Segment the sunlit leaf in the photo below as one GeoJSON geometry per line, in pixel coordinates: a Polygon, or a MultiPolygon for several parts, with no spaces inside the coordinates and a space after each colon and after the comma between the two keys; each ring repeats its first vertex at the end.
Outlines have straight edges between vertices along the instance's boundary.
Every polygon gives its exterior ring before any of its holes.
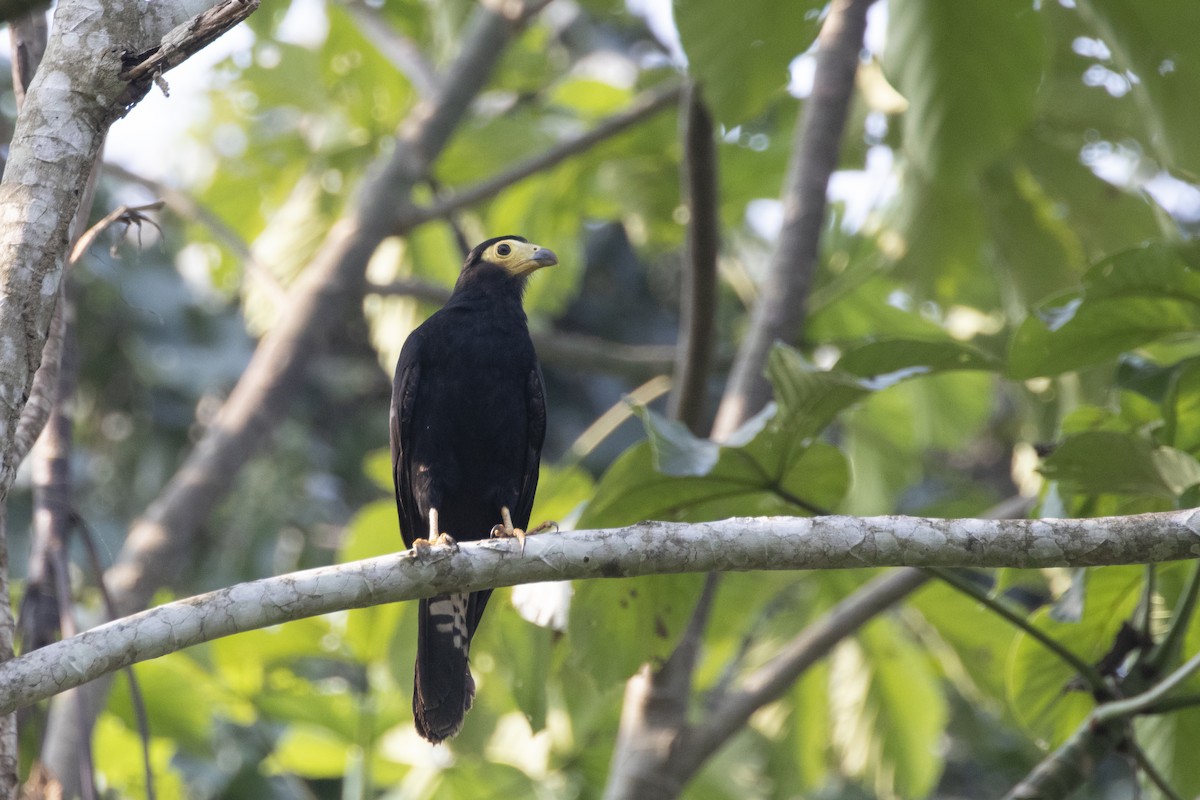
{"type": "Polygon", "coordinates": [[[881,618],[868,623],[854,639],[838,646],[832,661],[830,693],[834,711],[833,742],[845,772],[862,778],[883,796],[917,797],[926,795],[933,787],[943,767],[939,744],[948,713],[938,678],[923,650],[907,637],[894,620],[881,618]]]}
{"type": "Polygon", "coordinates": [[[689,71],[703,87],[704,95],[718,121],[731,128],[756,114],[773,94],[781,93],[789,81],[788,68],[790,62],[808,48],[817,33],[819,13],[824,3],[783,0],[752,0],[735,6],[716,0],[674,0],[675,19],[688,60],[689,71]]]}
{"type": "MultiPolygon", "coordinates": [[[[1031,637],[1020,633],[1009,654],[1006,685],[1011,711],[1026,729],[1046,746],[1055,746],[1071,735],[1095,705],[1087,691],[1071,690],[1075,676],[1071,667],[1031,637]]],[[[1144,571],[1141,567],[1108,567],[1088,571],[1084,615],[1080,622],[1055,622],[1048,608],[1031,614],[1028,620],[1057,642],[1087,663],[1095,663],[1109,650],[1122,623],[1129,619],[1140,598],[1144,571]]]]}

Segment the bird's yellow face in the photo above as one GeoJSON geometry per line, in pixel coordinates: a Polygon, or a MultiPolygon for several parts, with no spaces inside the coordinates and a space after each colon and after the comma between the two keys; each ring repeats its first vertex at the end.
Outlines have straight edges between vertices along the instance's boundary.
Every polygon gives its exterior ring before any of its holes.
{"type": "Polygon", "coordinates": [[[525,276],[540,268],[554,265],[558,263],[556,255],[550,250],[535,244],[514,239],[504,239],[493,244],[483,253],[482,260],[498,265],[514,276],[525,276]]]}

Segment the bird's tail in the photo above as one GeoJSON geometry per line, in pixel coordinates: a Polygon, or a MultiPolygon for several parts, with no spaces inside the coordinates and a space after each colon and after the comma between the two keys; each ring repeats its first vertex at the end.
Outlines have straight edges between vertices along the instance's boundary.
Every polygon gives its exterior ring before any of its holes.
{"type": "Polygon", "coordinates": [[[413,710],[416,729],[422,737],[436,744],[458,733],[474,698],[475,686],[468,664],[470,638],[478,619],[473,612],[470,595],[462,593],[419,600],[419,630],[414,680],[413,710]]]}

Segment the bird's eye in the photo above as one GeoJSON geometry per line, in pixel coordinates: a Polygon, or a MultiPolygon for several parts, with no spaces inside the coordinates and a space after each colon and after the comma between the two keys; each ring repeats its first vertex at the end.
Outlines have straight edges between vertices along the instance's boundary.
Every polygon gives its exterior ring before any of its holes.
{"type": "Polygon", "coordinates": [[[497,253],[501,256],[507,256],[511,253],[511,249],[510,245],[506,244],[500,244],[497,248],[497,253]]]}

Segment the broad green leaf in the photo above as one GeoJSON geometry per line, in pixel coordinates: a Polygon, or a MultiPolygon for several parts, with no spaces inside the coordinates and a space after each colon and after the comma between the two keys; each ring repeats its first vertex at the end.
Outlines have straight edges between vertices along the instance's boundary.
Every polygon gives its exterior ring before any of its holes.
{"type": "MultiPolygon", "coordinates": [[[[910,290],[888,275],[875,274],[860,279],[861,283],[850,285],[824,302],[816,303],[806,328],[809,334],[815,341],[852,342],[877,338],[934,339],[946,337],[945,329],[937,323],[915,312],[916,303],[910,290]]],[[[814,300],[821,299],[825,294],[818,287],[813,294],[814,300]]]]}
{"type": "Polygon", "coordinates": [[[1135,718],[1134,723],[1138,743],[1144,750],[1147,757],[1165,776],[1167,784],[1182,797],[1200,797],[1200,759],[1195,758],[1195,743],[1200,740],[1200,709],[1193,707],[1161,715],[1135,718]]]}
{"type": "Polygon", "coordinates": [[[810,46],[818,31],[818,16],[825,3],[811,0],[747,0],[734,6],[721,0],[674,0],[675,19],[688,60],[688,72],[698,81],[717,121],[730,128],[759,113],[773,95],[780,94],[789,81],[788,64],[810,46]]]}
{"type": "Polygon", "coordinates": [[[1101,262],[1085,274],[1083,293],[1059,298],[1051,304],[1043,305],[1017,329],[1009,352],[1009,375],[1018,379],[1057,374],[1095,364],[1160,338],[1200,330],[1200,273],[1191,267],[1192,256],[1176,247],[1152,245],[1126,251],[1101,262]]]}
{"type": "Polygon", "coordinates": [[[833,706],[833,743],[840,757],[842,768],[849,774],[864,779],[881,796],[922,797],[932,790],[942,770],[941,742],[948,714],[939,679],[923,649],[911,640],[893,619],[879,618],[867,624],[854,639],[837,646],[831,664],[831,699],[833,706]]]}
{"type": "MultiPolygon", "coordinates": [[[[148,797],[142,741],[136,727],[131,728],[111,713],[102,713],[97,720],[92,735],[92,746],[97,756],[95,767],[101,778],[101,783],[124,797],[148,797]]],[[[154,796],[162,800],[182,800],[191,796],[186,788],[183,776],[172,764],[177,745],[168,738],[153,735],[149,744],[154,796]]]]}
{"type": "Polygon", "coordinates": [[[367,453],[363,460],[363,471],[372,482],[382,490],[390,494],[394,491],[393,472],[390,450],[386,448],[381,448],[367,453]]]}
{"type": "Polygon", "coordinates": [[[927,174],[959,180],[1006,150],[1032,118],[1035,98],[1045,60],[1044,44],[1037,11],[1026,2],[957,2],[953,0],[898,0],[889,6],[889,26],[885,67],[894,86],[910,102],[903,119],[904,152],[927,174]]]}
{"type": "Polygon", "coordinates": [[[774,765],[773,772],[794,775],[792,790],[805,793],[815,791],[823,785],[830,771],[830,753],[829,730],[831,722],[829,703],[830,668],[827,661],[822,660],[805,671],[794,686],[791,694],[792,708],[786,727],[785,736],[778,751],[780,763],[774,765]]]}
{"type": "Polygon", "coordinates": [[[1173,499],[1189,487],[1200,482],[1200,466],[1192,456],[1176,449],[1163,447],[1156,448],[1147,440],[1139,436],[1104,430],[1096,430],[1067,437],[1042,463],[1041,471],[1047,478],[1060,481],[1076,492],[1087,494],[1141,494],[1173,499]]]}
{"type": "Polygon", "coordinates": [[[1194,180],[1200,173],[1200,149],[1195,142],[1195,131],[1200,128],[1200,109],[1193,100],[1200,88],[1200,56],[1190,33],[1200,28],[1200,6],[1185,0],[1164,0],[1154,3],[1126,3],[1119,0],[1085,0],[1079,5],[1085,17],[1112,51],[1116,71],[1129,70],[1137,77],[1130,88],[1142,112],[1145,128],[1144,141],[1169,167],[1186,171],[1194,180]]]}
{"type": "MultiPolygon", "coordinates": [[[[411,603],[392,603],[348,610],[343,617],[345,621],[340,642],[356,660],[363,664],[385,661],[389,658],[389,643],[401,621],[415,605],[411,603]]],[[[390,498],[365,505],[350,521],[346,537],[339,552],[339,559],[342,563],[399,552],[405,546],[399,530],[394,500],[390,498]]],[[[388,469],[390,477],[390,455],[388,455],[388,469]]]]}
{"type": "MultiPolygon", "coordinates": [[[[1028,184],[1019,174],[1014,176],[1024,196],[1044,195],[1051,205],[1036,204],[1039,220],[1059,240],[1073,271],[1119,252],[1135,244],[1160,236],[1165,232],[1162,224],[1153,207],[1138,193],[1118,189],[1095,174],[1080,161],[1078,144],[1072,136],[1055,136],[1056,131],[1039,128],[1028,132],[1017,145],[1013,157],[1030,172],[1032,184],[1028,184]],[[1085,265],[1074,264],[1076,246],[1081,247],[1085,265]],[[1063,230],[1055,221],[1063,223],[1068,231],[1063,230]]],[[[1090,110],[1083,118],[1065,130],[1076,131],[1096,122],[1103,115],[1090,110]]],[[[1071,75],[1073,94],[1078,97],[1079,74],[1071,75]]],[[[1063,8],[1046,8],[1046,14],[1057,15],[1063,8]]],[[[1028,242],[1013,244],[1022,249],[1028,242]]],[[[1061,110],[1061,97],[1054,107],[1061,110]]],[[[1105,109],[1111,99],[1106,97],[1105,109]]]]}
{"type": "Polygon", "coordinates": [[[430,796],[439,800],[473,800],[498,794],[507,797],[538,797],[538,787],[526,773],[512,766],[481,760],[472,764],[472,769],[445,769],[440,772],[435,791],[430,796]]]}
{"type": "Polygon", "coordinates": [[[313,617],[217,639],[209,644],[214,670],[223,683],[243,697],[251,698],[261,691],[268,672],[279,666],[286,666],[297,660],[325,651],[324,645],[333,634],[328,617],[313,617]]]}
{"type": "MultiPolygon", "coordinates": [[[[982,200],[989,234],[996,247],[996,260],[1023,301],[1028,304],[1068,289],[1075,285],[1089,262],[1080,234],[1066,220],[1057,199],[1029,168],[1014,158],[1008,158],[985,173],[982,200]]],[[[1108,195],[1096,178],[1089,173],[1092,187],[1096,194],[1108,195]]]]}
{"type": "Polygon", "coordinates": [[[541,467],[537,492],[531,516],[531,525],[537,525],[544,521],[552,521],[565,525],[572,524],[582,505],[594,495],[595,484],[590,474],[578,466],[560,467],[549,464],[544,459],[541,467]]]}
{"type": "MultiPolygon", "coordinates": [[[[986,426],[996,402],[996,376],[983,372],[947,372],[908,380],[876,393],[841,417],[848,454],[854,471],[854,490],[839,510],[853,514],[908,513],[924,513],[925,504],[937,499],[924,491],[924,504],[913,507],[897,506],[908,490],[927,478],[936,485],[947,487],[949,497],[971,498],[969,487],[976,485],[948,462],[943,454],[962,451],[986,426]],[[929,409],[937,409],[937,413],[925,413],[929,409]]],[[[986,507],[1000,498],[977,498],[976,510],[986,507]]]]}
{"type": "Polygon", "coordinates": [[[795,349],[778,344],[770,351],[766,372],[774,388],[776,400],[780,407],[777,423],[788,435],[801,440],[819,433],[841,411],[868,394],[870,390],[853,377],[836,372],[814,370],[795,349]]]}
{"type": "Polygon", "coordinates": [[[346,774],[352,750],[357,747],[326,728],[306,723],[293,723],[286,728],[269,760],[265,766],[268,773],[289,773],[310,778],[339,778],[346,774]]]}
{"type": "Polygon", "coordinates": [[[363,507],[350,521],[345,538],[339,550],[339,560],[344,563],[394,553],[404,549],[404,543],[400,533],[395,502],[391,498],[371,503],[363,507]]]}
{"type": "Polygon", "coordinates": [[[548,708],[547,685],[554,657],[555,631],[526,621],[504,602],[496,602],[502,598],[494,595],[490,603],[486,622],[482,624],[472,641],[472,651],[476,658],[479,653],[486,651],[494,655],[494,670],[491,674],[499,680],[488,682],[487,691],[508,691],[517,707],[524,715],[534,734],[545,728],[548,708]]]}
{"type": "Polygon", "coordinates": [[[1002,364],[999,360],[971,345],[947,338],[940,340],[894,339],[876,340],[847,350],[838,361],[837,368],[844,372],[870,379],[871,388],[882,389],[906,378],[949,370],[968,370],[997,371],[1002,364]]]}
{"type": "Polygon", "coordinates": [[[655,470],[665,475],[680,477],[696,477],[708,475],[716,465],[720,455],[721,446],[708,439],[697,437],[680,421],[668,419],[644,406],[633,407],[634,413],[642,420],[647,432],[655,470]]]}
{"type": "MultiPolygon", "coordinates": [[[[134,667],[140,689],[144,699],[150,728],[158,736],[170,738],[183,750],[201,753],[210,751],[215,727],[219,721],[226,720],[249,725],[257,716],[253,705],[235,694],[193,657],[196,649],[141,663],[134,667]],[[178,702],[181,697],[187,697],[189,702],[178,702]]],[[[108,708],[130,726],[136,726],[127,680],[117,680],[114,684],[108,708]]]]}
{"type": "Polygon", "coordinates": [[[718,462],[707,476],[678,477],[660,474],[654,468],[652,450],[647,442],[638,443],[619,457],[607,471],[577,524],[581,528],[606,527],[630,524],[641,520],[704,521],[735,516],[756,516],[803,513],[796,500],[824,508],[836,506],[848,488],[849,474],[845,459],[835,447],[819,442],[804,447],[785,437],[763,434],[746,448],[723,448],[718,462]]]}
{"type": "Polygon", "coordinates": [[[939,639],[947,646],[949,653],[934,653],[944,660],[953,659],[944,667],[948,676],[959,685],[968,684],[967,691],[978,693],[995,702],[1003,702],[1005,681],[1004,661],[1015,634],[1015,629],[993,612],[941,582],[933,581],[909,600],[909,606],[916,608],[936,632],[939,639]]]}
{"type": "Polygon", "coordinates": [[[624,681],[646,662],[658,667],[674,649],[698,596],[704,577],[699,575],[684,574],[641,577],[616,581],[587,581],[576,584],[568,626],[569,658],[575,670],[585,671],[601,688],[624,681]]]}
{"type": "Polygon", "coordinates": [[[1164,441],[1182,451],[1194,454],[1200,452],[1200,359],[1190,359],[1170,367],[1167,393],[1163,403],[1164,441]]]}
{"type": "MultiPolygon", "coordinates": [[[[1068,687],[1075,677],[1072,668],[1034,639],[1023,633],[1018,635],[1009,654],[1007,669],[1007,692],[1011,711],[1024,727],[1046,746],[1054,747],[1070,736],[1095,705],[1091,697],[1086,691],[1072,691],[1068,687]]],[[[1144,573],[1143,567],[1108,567],[1088,570],[1083,619],[1076,623],[1054,621],[1047,607],[1029,616],[1029,621],[1057,642],[1087,663],[1095,663],[1109,650],[1122,623],[1129,619],[1140,598],[1144,573]]]]}
{"type": "Polygon", "coordinates": [[[399,724],[411,721],[408,697],[397,691],[358,691],[346,680],[340,677],[308,680],[286,670],[275,670],[263,692],[253,699],[263,715],[275,722],[287,724],[299,723],[320,727],[349,744],[360,743],[371,737],[376,737],[399,724]]]}

